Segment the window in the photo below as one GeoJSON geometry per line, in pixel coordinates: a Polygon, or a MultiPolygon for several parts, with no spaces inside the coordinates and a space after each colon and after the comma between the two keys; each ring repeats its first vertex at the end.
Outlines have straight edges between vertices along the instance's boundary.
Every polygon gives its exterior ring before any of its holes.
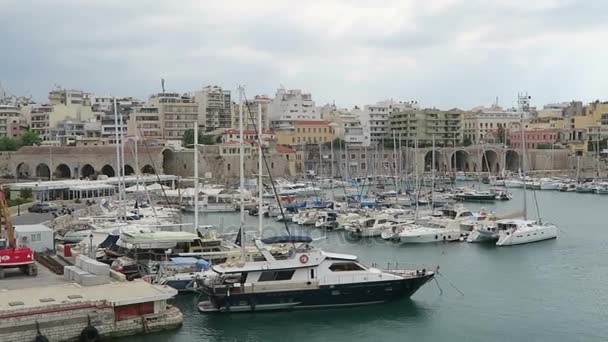
{"type": "Polygon", "coordinates": [[[314,279],[314,269],[310,269],[310,278],[313,279],[314,279]]]}
{"type": "Polygon", "coordinates": [[[230,171],[231,169],[231,165],[229,164],[227,164],[227,171],[230,171]]]}
{"type": "Polygon", "coordinates": [[[270,281],[281,281],[290,280],[295,272],[295,270],[288,270],[284,271],[272,271],[262,272],[258,280],[259,282],[270,281]]]}
{"type": "Polygon", "coordinates": [[[356,263],[352,262],[342,262],[340,263],[333,263],[329,268],[332,272],[353,271],[358,271],[363,270],[365,269],[356,263]]]}
{"type": "Polygon", "coordinates": [[[356,154],[351,154],[351,159],[356,159],[356,154]]]}

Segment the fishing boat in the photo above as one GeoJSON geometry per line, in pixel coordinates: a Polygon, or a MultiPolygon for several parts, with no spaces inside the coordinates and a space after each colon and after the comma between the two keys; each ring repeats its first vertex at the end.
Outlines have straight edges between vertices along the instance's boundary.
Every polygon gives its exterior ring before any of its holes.
{"type": "Polygon", "coordinates": [[[263,258],[212,266],[204,278],[199,280],[199,290],[209,298],[198,304],[198,310],[203,313],[222,313],[256,311],[319,308],[344,307],[375,304],[393,301],[411,296],[423,285],[433,278],[435,273],[426,269],[410,270],[384,270],[364,265],[353,255],[331,253],[322,251],[314,246],[310,237],[300,236],[282,236],[253,241],[263,258]],[[272,245],[286,249],[287,253],[272,253],[272,245]]]}

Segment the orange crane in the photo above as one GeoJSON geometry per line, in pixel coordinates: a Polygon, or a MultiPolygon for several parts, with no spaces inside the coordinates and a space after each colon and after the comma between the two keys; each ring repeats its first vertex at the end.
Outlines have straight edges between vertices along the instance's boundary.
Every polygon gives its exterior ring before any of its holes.
{"type": "Polygon", "coordinates": [[[30,276],[37,276],[37,268],[34,257],[34,251],[30,248],[26,246],[17,246],[15,232],[10,212],[6,200],[6,196],[4,191],[0,189],[0,279],[5,277],[5,269],[12,268],[18,268],[24,273],[30,276]]]}

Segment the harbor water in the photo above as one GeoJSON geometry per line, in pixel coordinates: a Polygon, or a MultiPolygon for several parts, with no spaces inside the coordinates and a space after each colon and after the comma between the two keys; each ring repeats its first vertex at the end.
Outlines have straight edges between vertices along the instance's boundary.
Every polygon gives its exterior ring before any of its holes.
{"type": "MultiPolygon", "coordinates": [[[[180,330],[153,335],[130,337],[119,341],[163,342],[168,341],[321,341],[524,341],[605,341],[608,335],[608,229],[607,196],[549,191],[537,191],[536,196],[542,220],[557,224],[560,229],[559,239],[524,245],[498,248],[492,244],[474,244],[459,242],[401,246],[378,239],[358,241],[344,238],[343,232],[328,233],[326,239],[315,242],[325,250],[355,254],[366,264],[376,263],[380,266],[397,262],[401,265],[434,267],[439,264],[441,276],[421,288],[412,298],[393,303],[349,308],[276,312],[202,315],[196,311],[197,295],[180,295],[175,301],[185,315],[184,325],[180,330]]],[[[521,189],[511,189],[514,200],[492,204],[466,204],[469,209],[485,208],[500,214],[522,209],[522,193],[521,189]]],[[[201,214],[201,224],[223,225],[223,230],[238,229],[239,214],[201,214]]],[[[265,235],[284,232],[282,224],[265,218],[265,235]]],[[[534,194],[528,192],[529,216],[536,217],[534,194]]],[[[246,216],[248,229],[256,230],[258,217],[246,216]]],[[[317,237],[323,236],[319,230],[295,228],[296,232],[304,232],[317,237]]]]}

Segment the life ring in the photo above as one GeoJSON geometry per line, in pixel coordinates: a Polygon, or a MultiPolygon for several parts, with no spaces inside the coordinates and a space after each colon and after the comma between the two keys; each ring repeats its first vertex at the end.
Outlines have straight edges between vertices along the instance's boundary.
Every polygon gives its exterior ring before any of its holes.
{"type": "Polygon", "coordinates": [[[302,264],[306,264],[309,260],[309,259],[308,255],[304,254],[300,256],[299,260],[302,264]]]}
{"type": "Polygon", "coordinates": [[[84,342],[93,342],[98,341],[100,340],[100,336],[98,330],[93,326],[89,325],[83,329],[80,335],[79,341],[84,342]]]}

